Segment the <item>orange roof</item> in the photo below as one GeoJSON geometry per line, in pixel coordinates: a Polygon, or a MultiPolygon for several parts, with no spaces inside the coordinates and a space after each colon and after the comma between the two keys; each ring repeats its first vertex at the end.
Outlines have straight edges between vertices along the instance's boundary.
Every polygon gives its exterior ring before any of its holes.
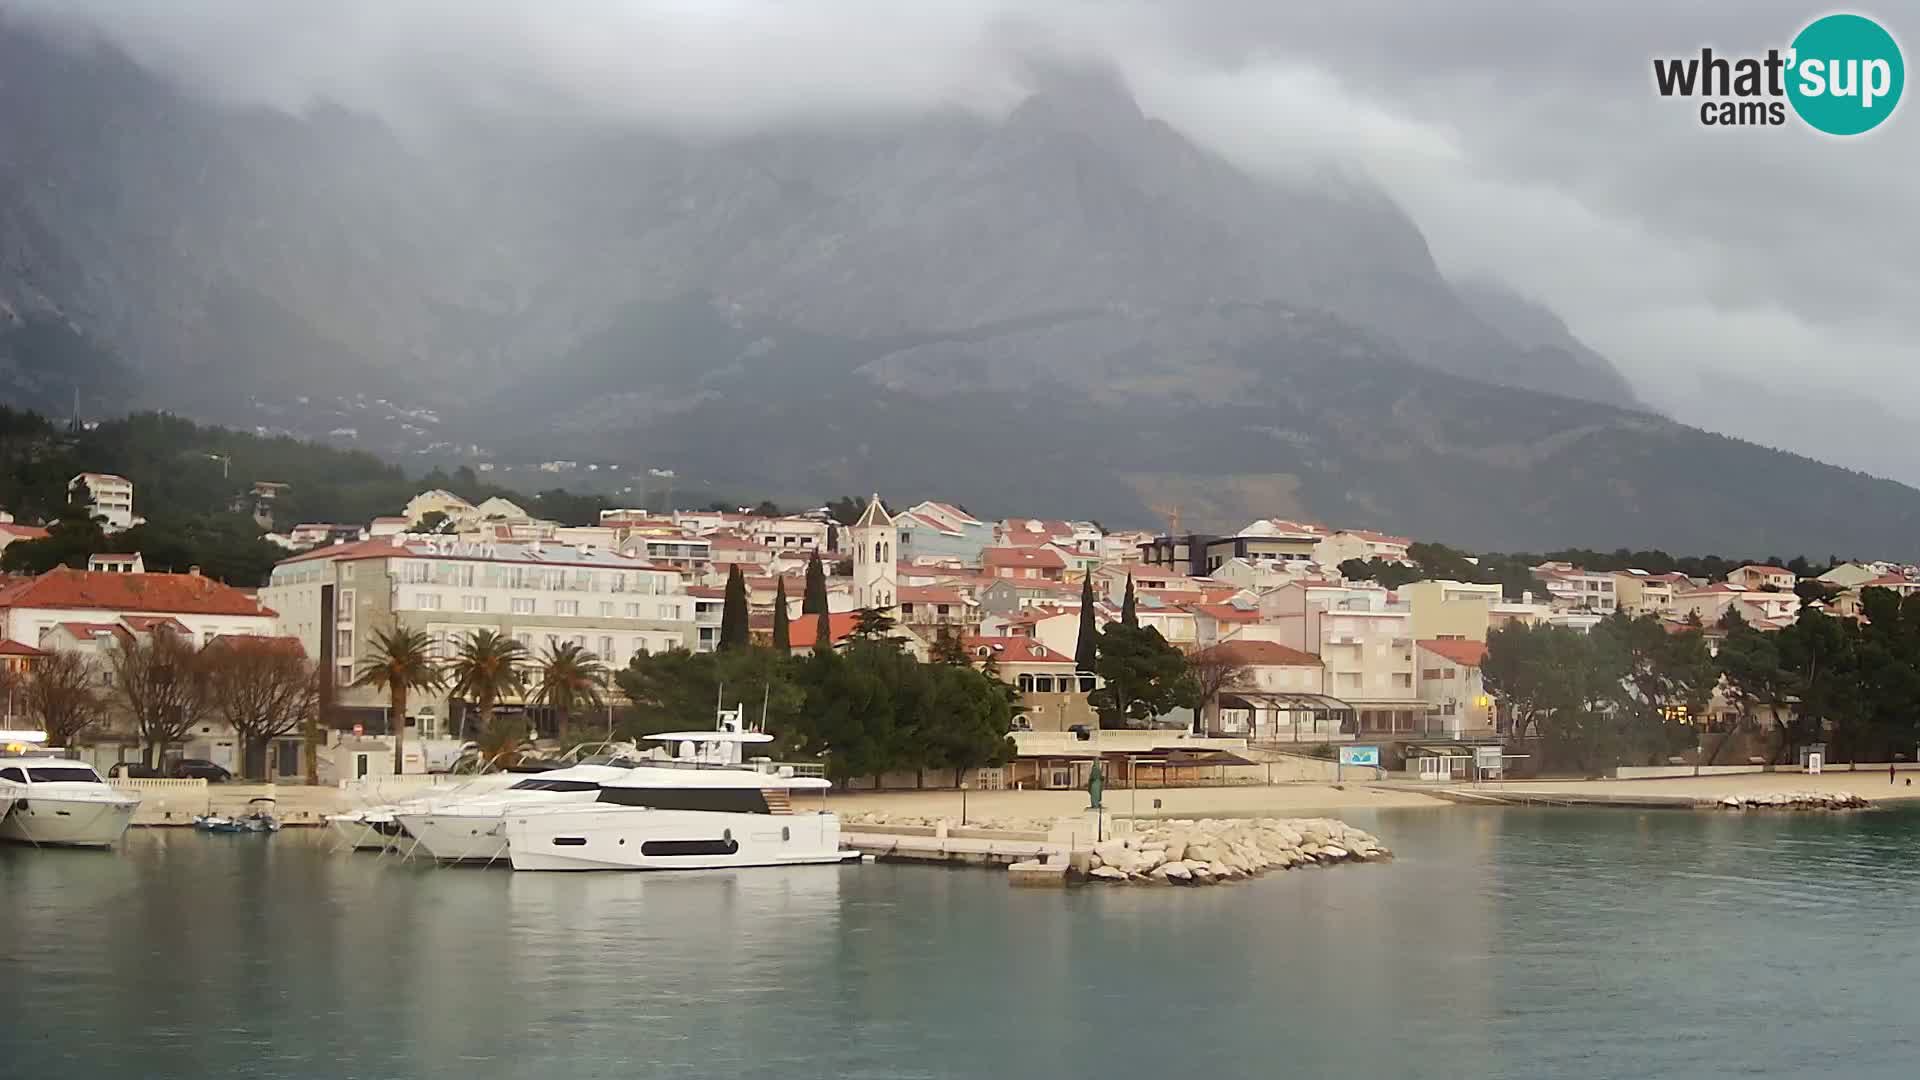
{"type": "Polygon", "coordinates": [[[0,656],[40,656],[45,655],[44,651],[11,639],[0,639],[0,656]]]}
{"type": "Polygon", "coordinates": [[[1074,664],[1074,658],[1058,653],[1030,637],[1018,636],[970,636],[962,639],[963,645],[972,659],[985,659],[980,653],[981,649],[993,650],[1000,664],[1074,664]]]}
{"type": "Polygon", "coordinates": [[[1187,609],[1197,614],[1205,614],[1220,621],[1233,622],[1259,622],[1260,614],[1257,609],[1244,609],[1223,603],[1190,604],[1187,609]]]}
{"type": "Polygon", "coordinates": [[[273,636],[222,634],[214,637],[207,644],[208,648],[218,646],[230,648],[254,648],[284,650],[304,658],[306,654],[300,639],[294,636],[273,636]]]}
{"type": "Polygon", "coordinates": [[[19,540],[32,540],[43,539],[48,536],[48,532],[45,528],[14,523],[0,523],[0,534],[8,535],[19,540]]]}
{"type": "Polygon", "coordinates": [[[1428,639],[1417,642],[1421,648],[1456,664],[1468,667],[1479,667],[1487,651],[1487,645],[1483,642],[1456,640],[1446,640],[1428,639]]]}
{"type": "Polygon", "coordinates": [[[1227,640],[1204,650],[1198,655],[1211,658],[1218,657],[1233,663],[1251,666],[1322,666],[1322,660],[1315,655],[1274,642],[1262,640],[1227,640]]]}
{"type": "Polygon", "coordinates": [[[1369,542],[1408,547],[1412,542],[1409,538],[1391,535],[1363,529],[1344,530],[1347,534],[1369,542]]]}
{"type": "MultiPolygon", "coordinates": [[[[791,648],[812,648],[817,640],[817,614],[802,614],[791,619],[789,626],[789,641],[791,648]]],[[[831,643],[838,643],[846,638],[857,625],[857,612],[829,613],[829,630],[831,643]]]]}
{"type": "Polygon", "coordinates": [[[1063,556],[1056,550],[1042,546],[992,547],[984,549],[982,553],[983,564],[990,567],[1031,567],[1064,569],[1067,564],[1063,556]]]}
{"type": "Polygon", "coordinates": [[[0,608],[100,609],[124,612],[248,616],[272,616],[273,612],[239,590],[200,575],[147,573],[137,574],[85,571],[58,567],[39,576],[0,590],[0,608]]]}

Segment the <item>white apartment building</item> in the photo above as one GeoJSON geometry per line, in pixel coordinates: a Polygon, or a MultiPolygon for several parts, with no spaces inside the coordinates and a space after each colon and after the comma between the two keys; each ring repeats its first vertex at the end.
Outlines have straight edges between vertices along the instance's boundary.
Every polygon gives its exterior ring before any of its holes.
{"type": "MultiPolygon", "coordinates": [[[[479,629],[491,629],[517,639],[536,657],[554,644],[579,644],[616,669],[638,654],[693,646],[694,604],[677,572],[611,552],[559,545],[474,542],[451,537],[401,535],[317,550],[279,562],[260,597],[279,614],[279,633],[298,638],[311,655],[330,660],[342,708],[378,710],[386,699],[375,691],[347,688],[360,664],[368,658],[375,633],[403,627],[427,633],[441,657],[453,657],[462,639],[479,629]],[[332,619],[321,610],[321,588],[335,586],[332,619]],[[323,651],[322,632],[330,625],[334,638],[323,651]]],[[[427,732],[448,714],[447,701],[425,696],[411,703],[427,732]]]]}
{"type": "Polygon", "coordinates": [[[1261,595],[1261,623],[1279,627],[1278,643],[1319,657],[1324,667],[1324,693],[1351,707],[1359,739],[1418,733],[1426,708],[1417,695],[1411,606],[1379,588],[1319,585],[1296,582],[1261,595]]]}
{"type": "Polygon", "coordinates": [[[118,475],[87,472],[74,476],[69,484],[70,495],[78,497],[84,494],[92,503],[94,516],[101,519],[106,531],[119,531],[131,528],[141,521],[133,512],[134,487],[131,481],[118,475]]]}
{"type": "Polygon", "coordinates": [[[1606,614],[1612,613],[1618,606],[1614,574],[1610,572],[1584,570],[1563,562],[1548,562],[1532,568],[1537,578],[1542,581],[1555,608],[1562,611],[1581,610],[1606,614]]]}

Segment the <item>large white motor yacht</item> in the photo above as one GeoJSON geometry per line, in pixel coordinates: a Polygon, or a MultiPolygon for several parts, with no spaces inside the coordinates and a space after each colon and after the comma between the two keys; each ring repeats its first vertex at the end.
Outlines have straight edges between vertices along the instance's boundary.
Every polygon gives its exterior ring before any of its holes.
{"type": "Polygon", "coordinates": [[[504,822],[509,858],[514,870],[654,870],[776,866],[842,862],[860,857],[857,851],[841,851],[839,819],[831,813],[793,814],[789,806],[790,792],[830,788],[825,779],[774,776],[741,771],[699,771],[636,769],[631,776],[606,786],[595,803],[542,808],[541,812],[509,811],[504,822]]]}
{"type": "Polygon", "coordinates": [[[0,798],[12,801],[0,820],[0,839],[49,846],[111,846],[121,838],[141,800],[138,795],[113,789],[86,763],[50,757],[0,757],[0,798]]]}
{"type": "Polygon", "coordinates": [[[440,861],[493,861],[506,855],[506,842],[500,825],[507,810],[591,802],[599,795],[603,783],[628,774],[632,768],[623,764],[584,764],[522,776],[507,787],[463,798],[422,800],[419,806],[403,808],[392,814],[400,829],[417,843],[418,851],[440,861]]]}
{"type": "Polygon", "coordinates": [[[790,804],[793,793],[828,790],[829,781],[739,766],[741,744],[768,741],[764,734],[734,731],[668,733],[650,737],[679,746],[679,756],[659,765],[639,767],[604,784],[593,803],[508,810],[504,825],[508,856],[515,870],[650,870],[793,865],[840,862],[858,858],[858,852],[839,850],[839,819],[829,813],[795,815],[790,804]]]}

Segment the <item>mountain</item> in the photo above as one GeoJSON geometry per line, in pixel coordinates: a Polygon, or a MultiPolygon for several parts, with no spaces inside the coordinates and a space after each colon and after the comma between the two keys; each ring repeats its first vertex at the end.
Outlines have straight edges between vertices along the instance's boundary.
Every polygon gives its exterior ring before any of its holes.
{"type": "MultiPolygon", "coordinates": [[[[795,499],[877,488],[957,497],[985,513],[1055,509],[1120,524],[1152,521],[1151,507],[1179,504],[1187,521],[1230,527],[1258,515],[1310,516],[1490,547],[1630,546],[1897,554],[1919,547],[1920,492],[1695,430],[1640,411],[1623,378],[1544,309],[1498,287],[1447,281],[1414,222],[1376,189],[1332,171],[1282,183],[1248,175],[1142,111],[1116,76],[1093,67],[1035,63],[1026,99],[1002,116],[945,111],[892,120],[713,137],[449,110],[400,133],[373,116],[324,107],[299,116],[207,102],[100,46],[61,47],[0,18],[0,316],[64,328],[126,370],[132,400],[234,425],[346,437],[388,453],[471,444],[496,460],[614,460],[668,468],[721,489],[795,499]]],[[[0,365],[42,374],[0,387],[57,403],[62,364],[16,345],[0,365]]]]}

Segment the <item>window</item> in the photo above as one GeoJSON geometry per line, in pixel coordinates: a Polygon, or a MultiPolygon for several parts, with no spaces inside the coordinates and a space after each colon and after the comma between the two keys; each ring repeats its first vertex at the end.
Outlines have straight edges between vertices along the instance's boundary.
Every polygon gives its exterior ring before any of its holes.
{"type": "Polygon", "coordinates": [[[1421,678],[1428,680],[1437,680],[1441,678],[1441,669],[1435,668],[1422,669],[1421,678]]]}
{"type": "MultiPolygon", "coordinates": [[[[28,768],[27,772],[32,781],[38,783],[100,783],[99,777],[91,768],[80,766],[37,766],[28,768]]],[[[15,773],[19,770],[8,770],[15,773]]]]}
{"type": "Polygon", "coordinates": [[[350,589],[341,591],[337,596],[336,607],[336,617],[341,620],[351,620],[355,597],[355,591],[350,589]]]}
{"type": "Polygon", "coordinates": [[[1023,693],[1032,692],[1034,689],[1034,676],[1028,673],[1022,673],[1017,676],[1017,684],[1019,691],[1023,693]]]}
{"type": "Polygon", "coordinates": [[[662,619],[671,620],[677,620],[681,618],[681,607],[677,604],[662,604],[658,606],[658,617],[662,619]]]}
{"type": "Polygon", "coordinates": [[[23,770],[16,768],[9,767],[9,768],[0,769],[0,779],[12,781],[16,783],[24,784],[28,781],[23,770]]]}
{"type": "Polygon", "coordinates": [[[481,595],[468,594],[462,597],[463,611],[470,613],[483,613],[487,611],[486,598],[481,595]]]}
{"type": "Polygon", "coordinates": [[[1393,683],[1396,687],[1407,688],[1411,687],[1412,683],[1412,677],[1411,673],[1405,673],[1393,673],[1393,683]]]}
{"type": "Polygon", "coordinates": [[[514,597],[510,603],[511,614],[530,615],[535,613],[535,599],[531,597],[514,597]]]}
{"type": "Polygon", "coordinates": [[[599,638],[599,645],[597,656],[604,658],[610,657],[614,655],[614,642],[611,636],[604,635],[599,638]]]}
{"type": "Polygon", "coordinates": [[[598,608],[598,613],[600,617],[613,617],[615,608],[613,603],[609,601],[604,601],[599,603],[598,608]]]}
{"type": "Polygon", "coordinates": [[[555,604],[555,614],[561,616],[577,616],[579,612],[579,602],[575,600],[557,600],[555,604]]]}
{"type": "Polygon", "coordinates": [[[348,629],[336,629],[335,654],[337,658],[351,657],[353,652],[352,645],[352,631],[348,629]]]}
{"type": "Polygon", "coordinates": [[[435,593],[416,593],[415,604],[416,608],[427,610],[440,610],[442,601],[441,594],[435,593]]]}
{"type": "Polygon", "coordinates": [[[625,605],[625,618],[636,619],[641,617],[641,605],[637,603],[629,603],[625,605]]]}
{"type": "Polygon", "coordinates": [[[1446,680],[1456,679],[1457,669],[1450,667],[1445,669],[1442,678],[1446,680]]]}

